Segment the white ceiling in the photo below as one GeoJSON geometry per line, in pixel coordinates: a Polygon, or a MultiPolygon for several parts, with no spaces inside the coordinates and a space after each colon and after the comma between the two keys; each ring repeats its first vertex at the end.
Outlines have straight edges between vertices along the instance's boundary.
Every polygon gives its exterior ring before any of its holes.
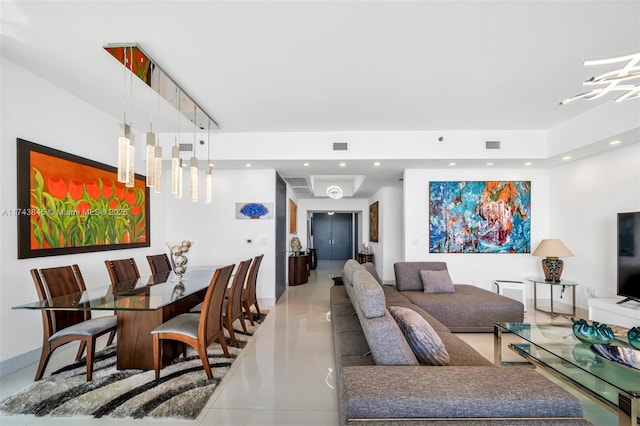
{"type": "MultiPolygon", "coordinates": [[[[559,101],[582,91],[581,83],[595,73],[583,66],[583,61],[624,55],[640,51],[640,1],[378,1],[137,1],[1,1],[2,54],[116,118],[123,116],[122,66],[101,48],[108,43],[136,42],[227,132],[286,132],[440,130],[546,130],[603,103],[612,101],[610,97],[558,106],[559,101]]],[[[281,164],[285,175],[310,174],[301,168],[290,169],[281,164]]],[[[339,170],[328,168],[322,174],[341,174],[339,170]]],[[[387,178],[397,181],[399,168],[387,178]]]]}

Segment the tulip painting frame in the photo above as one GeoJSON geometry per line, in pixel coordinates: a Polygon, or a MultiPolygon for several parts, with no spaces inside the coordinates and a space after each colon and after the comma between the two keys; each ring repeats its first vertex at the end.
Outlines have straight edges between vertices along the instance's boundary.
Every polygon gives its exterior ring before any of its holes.
{"type": "Polygon", "coordinates": [[[136,174],[133,188],[117,181],[117,169],[111,166],[21,139],[17,139],[17,207],[15,211],[18,221],[18,259],[144,247],[150,247],[150,208],[149,191],[144,176],[136,174]]]}

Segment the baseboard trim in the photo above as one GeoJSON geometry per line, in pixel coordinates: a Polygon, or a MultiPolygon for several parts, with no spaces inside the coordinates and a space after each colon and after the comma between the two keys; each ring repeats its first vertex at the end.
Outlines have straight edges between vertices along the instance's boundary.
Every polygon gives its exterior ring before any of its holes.
{"type": "Polygon", "coordinates": [[[0,361],[0,378],[10,375],[30,365],[37,363],[39,360],[41,350],[42,349],[38,348],[33,350],[16,356],[2,361],[0,361]]]}

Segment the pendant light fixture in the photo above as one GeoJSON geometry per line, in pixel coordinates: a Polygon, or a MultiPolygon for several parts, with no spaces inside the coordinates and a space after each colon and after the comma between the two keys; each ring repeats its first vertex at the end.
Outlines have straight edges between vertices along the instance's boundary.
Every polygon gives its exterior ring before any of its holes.
{"type": "MultiPolygon", "coordinates": [[[[126,75],[130,71],[131,77],[130,88],[132,92],[133,74],[152,90],[158,94],[158,103],[161,96],[170,103],[177,103],[176,124],[175,144],[172,149],[171,164],[171,192],[177,196],[181,196],[182,190],[182,165],[179,140],[180,136],[180,114],[184,112],[187,117],[192,119],[196,128],[204,129],[204,126],[219,128],[218,123],[199,105],[139,46],[135,43],[117,43],[104,46],[105,50],[125,67],[124,90],[125,94],[124,101],[123,121],[118,136],[118,180],[129,186],[134,186],[135,140],[132,122],[127,123],[127,111],[132,112],[132,93],[129,93],[131,101],[127,101],[126,75]],[[194,111],[193,117],[189,117],[192,107],[194,111]],[[158,79],[153,79],[155,73],[158,79]]],[[[160,134],[155,134],[153,130],[153,114],[150,114],[150,128],[146,138],[146,161],[147,187],[153,187],[156,193],[160,192],[162,180],[162,150],[160,146],[160,134]]],[[[192,182],[192,199],[197,199],[198,176],[197,171],[197,161],[194,142],[194,155],[188,166],[196,168],[191,170],[192,182]]],[[[211,182],[211,171],[213,166],[208,163],[207,168],[207,179],[211,182]]],[[[211,188],[212,183],[208,183],[208,194],[206,198],[210,200],[211,188]]],[[[159,102],[156,122],[160,118],[159,102]]]]}
{"type": "Polygon", "coordinates": [[[176,131],[174,139],[174,145],[172,149],[172,174],[171,178],[172,184],[172,193],[177,196],[179,189],[179,183],[181,187],[181,180],[178,178],[181,173],[180,153],[178,144],[179,124],[179,114],[180,106],[179,91],[176,86],[176,131]]]}
{"type": "Polygon", "coordinates": [[[208,133],[207,134],[207,148],[208,152],[207,159],[207,168],[205,180],[205,201],[208,205],[212,200],[212,171],[213,167],[210,161],[210,122],[209,120],[207,129],[208,133]]]}
{"type": "MultiPolygon", "coordinates": [[[[129,144],[127,150],[126,173],[126,178],[125,187],[133,187],[135,183],[135,135],[131,130],[129,138],[129,144]]],[[[130,100],[131,116],[130,127],[133,131],[133,73],[130,73],[130,100]]],[[[129,65],[133,71],[133,49],[129,48],[129,65]]]]}
{"type": "MultiPolygon", "coordinates": [[[[150,91],[150,106],[149,110],[150,114],[150,122],[149,131],[146,135],[146,185],[149,187],[155,187],[155,178],[156,136],[153,132],[153,91],[150,91]]],[[[151,67],[151,71],[153,74],[153,67],[151,67]]]]}
{"type": "MultiPolygon", "coordinates": [[[[154,193],[160,193],[162,188],[162,149],[160,143],[160,133],[157,134],[156,140],[156,144],[154,152],[154,193]]],[[[156,92],[157,94],[156,101],[157,99],[157,110],[156,119],[158,123],[160,120],[160,94],[156,92]]],[[[160,84],[160,70],[158,69],[156,73],[157,75],[157,88],[160,84]]]]}
{"type": "Polygon", "coordinates": [[[123,59],[124,63],[123,94],[123,121],[119,128],[117,163],[117,178],[118,182],[125,183],[127,180],[127,165],[128,153],[130,142],[130,127],[126,122],[127,98],[126,81],[127,83],[127,65],[128,61],[125,47],[123,59]]]}
{"type": "Polygon", "coordinates": [[[193,152],[193,156],[190,160],[190,190],[191,198],[192,202],[198,202],[198,162],[196,154],[197,138],[197,127],[195,118],[196,114],[196,110],[194,105],[194,137],[193,152]]]}
{"type": "Polygon", "coordinates": [[[177,186],[177,190],[176,195],[175,193],[176,198],[182,198],[183,177],[183,168],[182,159],[178,159],[178,163],[177,186]]]}

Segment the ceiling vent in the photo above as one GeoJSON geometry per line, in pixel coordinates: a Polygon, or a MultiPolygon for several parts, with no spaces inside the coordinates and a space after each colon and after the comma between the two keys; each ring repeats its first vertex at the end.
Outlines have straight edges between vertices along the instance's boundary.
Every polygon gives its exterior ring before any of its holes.
{"type": "Polygon", "coordinates": [[[344,142],[340,142],[338,143],[333,143],[333,151],[347,151],[348,149],[348,143],[344,142]]]}
{"type": "Polygon", "coordinates": [[[191,143],[180,143],[179,146],[179,151],[181,152],[185,152],[189,151],[189,152],[194,150],[194,145],[191,143]]]}
{"type": "Polygon", "coordinates": [[[305,188],[309,186],[308,183],[307,179],[303,177],[292,177],[288,178],[285,178],[285,181],[289,184],[291,188],[305,188]]]}
{"type": "Polygon", "coordinates": [[[499,141],[485,141],[485,148],[488,150],[496,150],[500,149],[501,142],[499,141]]]}

